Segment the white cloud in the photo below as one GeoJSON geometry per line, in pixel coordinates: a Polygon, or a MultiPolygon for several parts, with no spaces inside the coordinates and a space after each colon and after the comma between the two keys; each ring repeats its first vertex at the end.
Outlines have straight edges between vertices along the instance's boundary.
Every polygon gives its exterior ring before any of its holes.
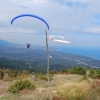
{"type": "Polygon", "coordinates": [[[48,28],[45,25],[45,24],[38,20],[29,18],[21,19],[16,20],[13,25],[10,25],[10,23],[11,19],[17,15],[22,14],[28,13],[37,15],[43,18],[49,23],[50,29],[48,32],[49,34],[51,33],[55,34],[60,33],[71,33],[76,32],[85,33],[89,32],[90,33],[98,33],[100,32],[99,25],[100,27],[100,23],[97,23],[98,19],[94,17],[96,14],[100,14],[100,0],[0,0],[0,10],[1,8],[0,13],[1,17],[0,18],[0,32],[14,32],[29,33],[34,32],[41,30],[45,31],[44,30],[48,28]]]}
{"type": "Polygon", "coordinates": [[[36,33],[36,31],[31,31],[33,30],[24,29],[19,27],[13,28],[15,27],[9,28],[2,28],[4,27],[0,28],[0,33],[25,33],[23,34],[28,33],[28,34],[31,33],[36,33]]]}
{"type": "Polygon", "coordinates": [[[100,27],[94,27],[96,26],[92,27],[94,26],[86,28],[87,29],[83,31],[85,32],[90,33],[99,33],[100,35],[100,27]]]}

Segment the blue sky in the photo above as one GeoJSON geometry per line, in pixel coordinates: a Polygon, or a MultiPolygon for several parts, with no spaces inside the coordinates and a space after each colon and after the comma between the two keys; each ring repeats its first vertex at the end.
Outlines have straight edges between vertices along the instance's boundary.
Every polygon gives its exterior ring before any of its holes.
{"type": "Polygon", "coordinates": [[[41,21],[34,18],[28,18],[30,17],[25,18],[21,18],[15,21],[13,25],[9,24],[12,19],[14,17],[21,14],[34,14],[39,16],[45,19],[48,23],[50,27],[50,30],[48,30],[48,35],[57,35],[64,36],[65,38],[65,40],[71,41],[71,44],[66,44],[49,41],[49,45],[52,46],[74,46],[93,47],[99,47],[100,39],[100,0],[0,0],[0,16],[1,14],[0,21],[0,39],[2,39],[8,41],[12,43],[21,44],[31,43],[33,45],[41,46],[45,46],[45,35],[44,30],[47,29],[46,25],[42,22],[41,21]]]}

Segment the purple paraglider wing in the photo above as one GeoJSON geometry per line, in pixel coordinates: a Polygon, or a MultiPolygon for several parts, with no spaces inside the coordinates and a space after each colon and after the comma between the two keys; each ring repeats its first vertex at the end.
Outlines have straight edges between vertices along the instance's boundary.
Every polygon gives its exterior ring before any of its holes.
{"type": "Polygon", "coordinates": [[[11,20],[11,25],[14,21],[15,20],[18,18],[27,16],[31,17],[35,17],[35,18],[39,19],[45,23],[49,31],[49,26],[47,22],[42,18],[38,16],[31,14],[21,14],[23,15],[19,15],[15,17],[11,20]]]}

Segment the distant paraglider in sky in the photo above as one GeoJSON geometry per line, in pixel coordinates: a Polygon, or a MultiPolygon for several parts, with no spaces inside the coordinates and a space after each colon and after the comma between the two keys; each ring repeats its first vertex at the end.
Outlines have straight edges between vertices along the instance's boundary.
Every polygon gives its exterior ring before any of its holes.
{"type": "Polygon", "coordinates": [[[26,46],[27,44],[27,48],[31,48],[29,47],[32,45],[27,43],[26,46]]]}
{"type": "Polygon", "coordinates": [[[20,15],[19,15],[15,17],[11,20],[11,24],[13,24],[13,22],[17,19],[21,17],[28,17],[26,16],[30,17],[33,17],[39,19],[45,23],[49,31],[49,26],[47,22],[42,18],[36,15],[30,14],[22,14],[20,15]]]}

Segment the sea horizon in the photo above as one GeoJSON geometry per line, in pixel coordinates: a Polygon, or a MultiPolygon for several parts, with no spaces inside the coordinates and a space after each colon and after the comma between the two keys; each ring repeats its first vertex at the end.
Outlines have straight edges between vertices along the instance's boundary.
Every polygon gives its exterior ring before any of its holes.
{"type": "Polygon", "coordinates": [[[95,58],[93,59],[97,59],[100,60],[100,48],[95,48],[97,47],[93,48],[95,47],[60,47],[56,49],[61,52],[75,54],[85,56],[95,58]]]}

